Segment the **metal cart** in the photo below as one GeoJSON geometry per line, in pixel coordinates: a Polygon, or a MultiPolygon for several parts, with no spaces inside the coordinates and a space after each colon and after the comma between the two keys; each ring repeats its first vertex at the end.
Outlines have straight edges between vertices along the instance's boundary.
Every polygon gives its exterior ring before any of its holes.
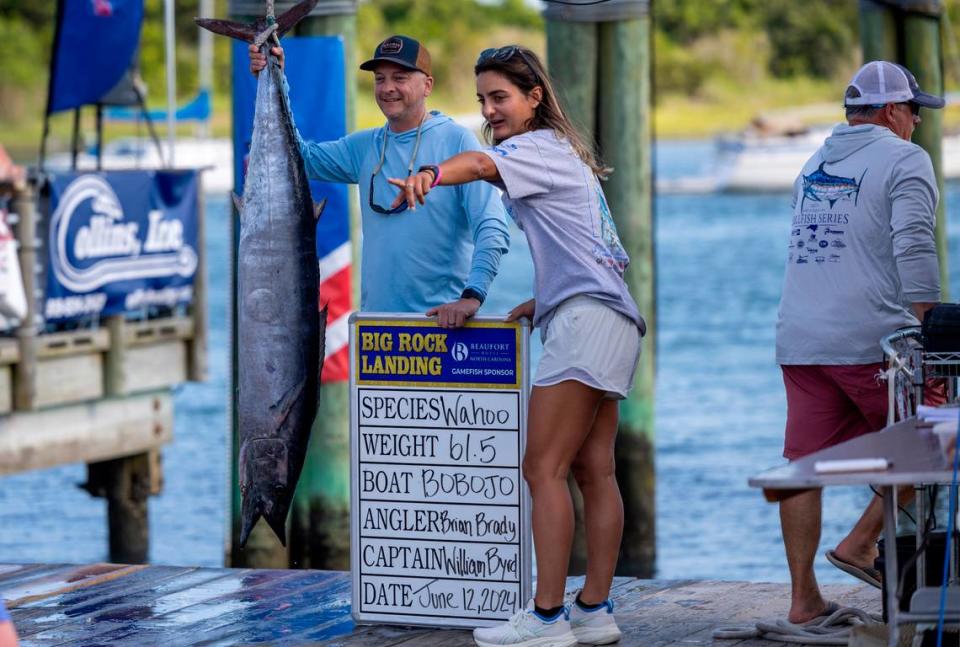
{"type": "MultiPolygon", "coordinates": [[[[932,380],[938,380],[945,386],[946,403],[956,403],[960,378],[960,352],[928,351],[923,348],[921,329],[917,326],[902,329],[882,339],[881,344],[887,360],[886,374],[889,392],[888,426],[915,415],[932,380]]],[[[893,595],[888,597],[888,616],[891,629],[891,638],[897,633],[894,628],[902,624],[911,623],[926,627],[937,622],[940,608],[940,585],[928,586],[926,580],[926,550],[918,552],[916,563],[916,589],[910,602],[909,612],[899,612],[899,588],[894,586],[893,595]]],[[[959,551],[955,523],[951,552],[949,579],[947,593],[945,622],[955,628],[960,622],[960,576],[958,572],[959,551]]],[[[927,482],[916,483],[916,546],[921,546],[928,528],[929,519],[927,505],[931,498],[928,493],[937,484],[943,484],[941,478],[927,482]]],[[[886,555],[896,554],[896,549],[887,542],[886,555]]]]}

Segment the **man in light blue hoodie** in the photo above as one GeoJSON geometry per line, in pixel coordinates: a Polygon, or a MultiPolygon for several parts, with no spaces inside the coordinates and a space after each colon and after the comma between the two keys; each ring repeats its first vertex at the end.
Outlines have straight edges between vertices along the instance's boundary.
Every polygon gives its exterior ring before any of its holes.
{"type": "MultiPolygon", "coordinates": [[[[440,327],[458,327],[477,312],[497,271],[501,256],[508,251],[509,237],[504,208],[495,190],[486,183],[436,188],[439,199],[415,209],[390,208],[397,190],[386,181],[389,177],[408,177],[420,169],[420,160],[440,160],[466,150],[480,150],[480,144],[471,132],[438,111],[427,111],[426,100],[433,88],[430,54],[413,38],[396,34],[379,43],[372,58],[359,67],[374,73],[374,98],[388,121],[383,127],[359,131],[333,142],[306,142],[297,135],[309,177],[323,181],[359,184],[362,221],[361,311],[418,312],[437,317],[440,327]]],[[[264,56],[253,46],[249,47],[252,73],[257,74],[267,64],[264,56]]],[[[283,61],[283,50],[277,46],[272,52],[283,61]]]]}
{"type": "MultiPolygon", "coordinates": [[[[776,357],[782,368],[787,397],[787,416],[784,457],[794,460],[885,426],[888,388],[879,379],[883,356],[878,340],[904,326],[917,325],[923,314],[941,298],[934,230],[938,191],[930,158],[923,149],[909,141],[923,108],[943,108],[944,99],[921,92],[913,75],[904,66],[876,60],[861,67],[844,94],[848,125],[839,125],[804,167],[794,186],[792,228],[777,328],[776,357]]],[[[781,501],[780,516],[792,585],[790,622],[805,622],[832,610],[822,597],[812,568],[821,531],[821,490],[808,490],[781,501]]],[[[872,567],[882,526],[882,501],[876,496],[855,526],[826,558],[835,566],[879,588],[879,575],[872,567]]]]}

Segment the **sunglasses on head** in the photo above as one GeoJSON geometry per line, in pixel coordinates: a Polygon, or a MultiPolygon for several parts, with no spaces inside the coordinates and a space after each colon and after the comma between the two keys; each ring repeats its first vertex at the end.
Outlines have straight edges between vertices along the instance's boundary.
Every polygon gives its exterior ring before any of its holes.
{"type": "Polygon", "coordinates": [[[509,45],[498,48],[488,48],[482,51],[479,56],[476,64],[479,65],[492,60],[504,62],[508,61],[518,54],[526,64],[534,76],[535,80],[539,81],[540,78],[530,59],[526,55],[518,45],[509,45]]]}

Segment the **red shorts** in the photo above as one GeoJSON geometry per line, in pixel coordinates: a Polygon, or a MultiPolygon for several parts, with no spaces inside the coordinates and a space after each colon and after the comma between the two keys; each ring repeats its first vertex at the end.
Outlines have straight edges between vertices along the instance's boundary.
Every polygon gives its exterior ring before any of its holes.
{"type": "MultiPolygon", "coordinates": [[[[833,446],[864,434],[880,430],[886,425],[888,408],[888,384],[880,375],[884,368],[883,363],[857,365],[781,365],[787,400],[787,420],[783,456],[789,460],[795,460],[825,448],[833,446]]],[[[930,380],[924,390],[924,403],[934,405],[942,404],[946,401],[944,383],[930,380]]]]}

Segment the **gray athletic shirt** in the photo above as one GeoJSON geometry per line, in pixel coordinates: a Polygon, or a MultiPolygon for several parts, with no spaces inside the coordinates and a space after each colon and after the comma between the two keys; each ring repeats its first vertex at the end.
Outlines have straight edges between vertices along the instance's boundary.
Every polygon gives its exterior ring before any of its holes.
{"type": "Polygon", "coordinates": [[[504,192],[502,199],[507,211],[527,237],[534,265],[536,306],[534,327],[548,323],[555,310],[563,301],[578,295],[586,295],[601,301],[634,321],[644,334],[645,324],[622,276],[630,260],[621,244],[600,183],[589,167],[583,163],[566,139],[558,137],[552,129],[542,129],[514,136],[484,151],[496,165],[502,181],[496,183],[504,192]]]}
{"type": "Polygon", "coordinates": [[[938,193],[930,158],[921,147],[903,140],[884,127],[866,124],[854,126],[838,125],[822,147],[809,159],[795,183],[793,214],[786,270],[777,325],[776,354],[777,364],[847,365],[880,362],[883,356],[878,340],[901,327],[919,324],[910,307],[911,303],[940,301],[940,289],[934,231],[938,193]]]}

